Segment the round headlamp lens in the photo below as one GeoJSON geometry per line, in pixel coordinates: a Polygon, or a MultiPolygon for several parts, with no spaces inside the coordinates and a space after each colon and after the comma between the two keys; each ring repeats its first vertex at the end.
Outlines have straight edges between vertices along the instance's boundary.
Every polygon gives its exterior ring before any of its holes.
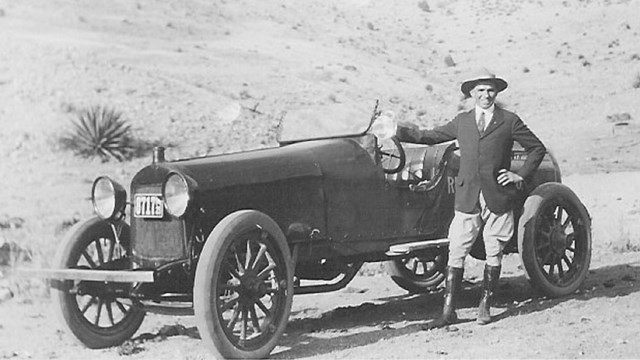
{"type": "Polygon", "coordinates": [[[185,179],[181,176],[173,172],[167,179],[164,186],[164,190],[163,194],[166,208],[169,213],[174,216],[177,217],[183,216],[188,207],[190,198],[188,185],[185,179]]]}
{"type": "Polygon", "coordinates": [[[100,177],[94,181],[92,195],[92,200],[95,212],[100,217],[104,219],[112,218],[116,211],[116,190],[113,182],[108,177],[100,177]]]}

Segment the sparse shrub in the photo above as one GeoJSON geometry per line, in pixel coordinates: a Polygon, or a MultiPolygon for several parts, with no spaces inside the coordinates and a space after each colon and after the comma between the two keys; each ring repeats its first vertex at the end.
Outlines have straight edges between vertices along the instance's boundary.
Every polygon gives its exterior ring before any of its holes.
{"type": "Polygon", "coordinates": [[[81,220],[80,214],[76,213],[71,217],[67,219],[64,220],[56,226],[54,230],[54,234],[55,236],[59,236],[67,232],[70,228],[81,220]]]}
{"type": "Polygon", "coordinates": [[[607,246],[611,252],[616,253],[640,252],[640,239],[638,239],[637,231],[635,231],[627,225],[627,221],[622,213],[617,213],[603,220],[605,220],[594,228],[597,237],[606,238],[610,239],[608,242],[607,246]]]}
{"type": "Polygon", "coordinates": [[[640,250],[640,242],[633,238],[630,231],[627,229],[622,228],[618,237],[612,243],[612,249],[614,253],[618,253],[639,252],[640,250]]]}
{"type": "Polygon", "coordinates": [[[33,258],[33,254],[32,250],[22,246],[16,242],[6,239],[0,239],[0,266],[13,266],[18,263],[27,262],[31,261],[33,258]]]}
{"type": "Polygon", "coordinates": [[[72,130],[61,137],[61,142],[64,148],[74,151],[77,154],[86,157],[99,157],[104,161],[114,158],[121,161],[132,156],[135,151],[131,134],[131,128],[127,121],[122,117],[122,113],[106,106],[95,106],[88,109],[82,110],[78,113],[78,117],[76,121],[72,121],[72,130]]]}

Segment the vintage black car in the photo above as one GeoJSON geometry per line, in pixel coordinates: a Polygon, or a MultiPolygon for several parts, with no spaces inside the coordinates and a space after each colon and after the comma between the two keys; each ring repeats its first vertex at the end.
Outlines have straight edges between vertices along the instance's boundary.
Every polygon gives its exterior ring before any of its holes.
{"type": "MultiPolygon", "coordinates": [[[[54,296],[70,331],[89,348],[103,348],[123,343],[137,331],[147,312],[195,316],[201,338],[218,358],[263,358],[269,355],[287,326],[293,295],[334,291],[347,286],[365,262],[387,262],[390,275],[399,286],[413,293],[433,290],[443,281],[448,249],[447,232],[453,216],[454,180],[460,165],[455,143],[436,146],[404,146],[395,139],[380,141],[369,130],[380,112],[374,112],[374,117],[366,116],[363,127],[343,135],[320,136],[315,138],[282,140],[276,148],[166,162],[163,148],[155,148],[152,162],[133,177],[129,192],[108,177],[98,177],[93,184],[92,198],[96,216],[79,223],[71,230],[57,256],[57,268],[44,271],[56,290],[54,296]]],[[[545,295],[555,297],[570,294],[580,286],[588,272],[591,253],[591,221],[586,208],[569,188],[561,184],[559,166],[551,154],[546,155],[536,174],[521,189],[517,232],[504,252],[519,253],[529,281],[545,295]]],[[[522,149],[514,147],[511,168],[518,169],[527,155],[522,149]]],[[[484,258],[482,242],[477,240],[471,256],[484,258]]]]}

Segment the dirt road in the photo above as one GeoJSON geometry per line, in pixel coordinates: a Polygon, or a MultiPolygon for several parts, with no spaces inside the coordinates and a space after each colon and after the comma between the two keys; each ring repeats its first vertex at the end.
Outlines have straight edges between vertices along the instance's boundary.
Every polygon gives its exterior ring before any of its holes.
{"type": "MultiPolygon", "coordinates": [[[[594,263],[583,289],[574,295],[560,299],[547,299],[532,290],[518,266],[517,256],[507,257],[494,313],[497,321],[485,326],[475,324],[475,314],[479,292],[480,266],[472,266],[465,276],[466,281],[459,313],[460,323],[445,329],[422,331],[420,325],[437,316],[442,303],[441,293],[425,295],[408,295],[384,275],[356,277],[348,287],[336,293],[295,296],[290,324],[271,357],[282,359],[298,358],[405,359],[430,358],[637,358],[640,354],[640,328],[636,325],[640,320],[640,253],[630,253],[601,258],[594,263]]],[[[61,330],[51,303],[45,300],[31,301],[10,301],[0,306],[0,359],[208,359],[207,351],[198,340],[193,318],[149,315],[134,341],[119,347],[102,350],[85,349],[61,330]]]]}

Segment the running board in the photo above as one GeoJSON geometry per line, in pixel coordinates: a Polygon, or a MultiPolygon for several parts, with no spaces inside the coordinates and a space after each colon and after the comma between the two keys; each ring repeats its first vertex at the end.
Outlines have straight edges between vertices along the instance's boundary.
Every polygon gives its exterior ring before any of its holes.
{"type": "Polygon", "coordinates": [[[386,253],[387,256],[400,256],[407,255],[417,250],[447,246],[449,245],[449,240],[445,238],[446,239],[439,239],[420,241],[416,242],[399,244],[390,246],[388,251],[386,253]]]}
{"type": "Polygon", "coordinates": [[[162,315],[177,316],[194,316],[194,310],[192,304],[181,305],[165,304],[157,303],[153,303],[149,301],[141,301],[142,309],[146,312],[162,315]]]}

